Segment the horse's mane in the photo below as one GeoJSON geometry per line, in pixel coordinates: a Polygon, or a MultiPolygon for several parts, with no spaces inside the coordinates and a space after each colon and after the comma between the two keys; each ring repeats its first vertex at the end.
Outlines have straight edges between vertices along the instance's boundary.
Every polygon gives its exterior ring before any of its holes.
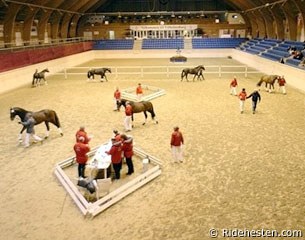
{"type": "Polygon", "coordinates": [[[18,107],[11,107],[11,110],[25,112],[30,112],[22,108],[18,107]]]}

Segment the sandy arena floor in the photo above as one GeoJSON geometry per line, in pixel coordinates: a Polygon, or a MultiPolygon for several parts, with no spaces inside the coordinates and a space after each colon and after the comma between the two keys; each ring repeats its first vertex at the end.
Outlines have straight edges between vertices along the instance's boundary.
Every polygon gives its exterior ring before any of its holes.
{"type": "MultiPolygon", "coordinates": [[[[251,100],[246,101],[246,112],[240,115],[238,98],[229,95],[229,84],[234,74],[228,74],[220,78],[214,74],[205,74],[206,80],[199,82],[180,82],[180,78],[150,77],[130,76],[115,78],[113,74],[108,74],[109,82],[86,82],[86,74],[69,76],[68,80],[60,76],[47,76],[49,85],[36,88],[27,87],[21,88],[0,96],[0,112],[2,179],[0,183],[1,195],[1,212],[0,217],[1,235],[8,240],[75,240],[79,239],[94,240],[154,240],[196,240],[209,239],[209,229],[274,229],[280,231],[286,229],[297,229],[304,230],[305,214],[304,200],[305,196],[304,174],[305,170],[305,122],[304,93],[288,87],[286,96],[276,93],[270,94],[261,89],[262,100],[255,115],[251,113],[251,100]],[[57,162],[73,155],[74,135],[80,125],[85,125],[88,133],[94,135],[90,145],[93,147],[110,140],[114,127],[123,132],[123,111],[115,113],[112,109],[112,96],[117,85],[121,89],[136,86],[138,82],[148,85],[159,87],[166,90],[166,95],[152,100],[159,123],[148,122],[146,126],[140,125],[145,117],[141,114],[135,115],[135,127],[132,133],[137,145],[163,161],[162,175],[113,206],[92,220],[85,219],[53,174],[54,167],[57,162]],[[27,149],[18,144],[17,138],[20,127],[16,121],[9,121],[9,109],[12,105],[35,111],[46,108],[55,109],[59,116],[64,134],[62,138],[53,125],[51,129],[50,137],[42,145],[36,144],[27,149]],[[172,129],[175,125],[179,126],[185,137],[185,162],[181,164],[172,164],[169,141],[172,129]]],[[[153,60],[116,60],[106,61],[100,60],[90,61],[82,66],[162,65],[171,64],[167,59],[153,60]]],[[[231,59],[192,59],[186,64],[223,65],[242,65],[231,59]]],[[[261,74],[252,74],[247,78],[238,74],[239,91],[244,86],[250,94],[261,74]]],[[[45,125],[36,126],[37,134],[43,136],[45,132],[45,125]]]]}

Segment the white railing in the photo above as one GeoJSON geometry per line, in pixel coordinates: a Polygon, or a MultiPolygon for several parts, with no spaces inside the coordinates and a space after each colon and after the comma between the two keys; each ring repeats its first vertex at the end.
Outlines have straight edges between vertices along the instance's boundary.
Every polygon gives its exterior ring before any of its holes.
{"type": "MultiPolygon", "coordinates": [[[[109,76],[114,75],[116,79],[118,76],[125,75],[132,75],[139,76],[143,78],[145,74],[146,75],[166,75],[167,79],[174,75],[181,74],[182,70],[186,68],[192,68],[195,66],[177,65],[173,66],[115,66],[106,66],[111,69],[112,73],[105,73],[109,76]]],[[[233,74],[235,75],[240,74],[244,74],[245,77],[248,77],[248,74],[256,74],[260,72],[245,65],[209,65],[204,67],[206,69],[202,74],[217,74],[220,79],[223,74],[233,74]]],[[[65,79],[67,79],[69,75],[86,75],[90,69],[97,69],[102,67],[72,67],[70,68],[66,68],[61,72],[56,73],[56,75],[64,75],[65,79]]]]}

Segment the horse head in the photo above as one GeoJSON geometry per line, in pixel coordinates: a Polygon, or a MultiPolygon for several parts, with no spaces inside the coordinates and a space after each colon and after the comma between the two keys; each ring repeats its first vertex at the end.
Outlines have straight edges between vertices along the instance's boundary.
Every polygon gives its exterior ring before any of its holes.
{"type": "Polygon", "coordinates": [[[17,114],[14,108],[11,107],[10,110],[10,118],[12,122],[15,118],[15,117],[17,114]]]}
{"type": "Polygon", "coordinates": [[[204,66],[202,65],[198,65],[200,66],[195,67],[200,70],[200,69],[205,70],[204,66]]]}
{"type": "Polygon", "coordinates": [[[49,72],[48,68],[47,68],[42,71],[43,72],[49,72]]]}
{"type": "Polygon", "coordinates": [[[111,69],[109,68],[105,68],[105,71],[109,71],[107,72],[111,73],[111,69]]]}
{"type": "Polygon", "coordinates": [[[14,107],[12,108],[11,106],[10,111],[10,119],[13,121],[17,115],[19,116],[22,121],[23,121],[25,117],[28,112],[29,111],[27,111],[24,109],[18,107],[14,107]]]}
{"type": "Polygon", "coordinates": [[[121,106],[127,107],[126,106],[127,99],[126,101],[126,99],[122,99],[119,101],[117,101],[117,108],[119,111],[121,106]]]}

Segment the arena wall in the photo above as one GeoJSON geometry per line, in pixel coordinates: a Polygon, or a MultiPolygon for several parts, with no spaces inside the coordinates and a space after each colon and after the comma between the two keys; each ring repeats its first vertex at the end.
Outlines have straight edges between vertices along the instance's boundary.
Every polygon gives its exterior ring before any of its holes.
{"type": "MultiPolygon", "coordinates": [[[[177,54],[175,50],[126,50],[104,51],[97,50],[95,51],[89,51],[37,64],[1,73],[0,74],[0,94],[1,94],[26,85],[30,86],[35,69],[41,70],[45,68],[48,68],[50,72],[47,77],[53,74],[61,71],[65,68],[67,68],[82,64],[93,59],[114,59],[147,58],[169,58],[177,54]]],[[[219,57],[221,58],[230,56],[238,61],[267,74],[273,74],[284,75],[287,81],[289,86],[293,87],[305,92],[305,71],[300,69],[289,66],[257,56],[234,49],[205,49],[203,50],[184,50],[181,55],[191,58],[212,58],[219,57]]]]}

